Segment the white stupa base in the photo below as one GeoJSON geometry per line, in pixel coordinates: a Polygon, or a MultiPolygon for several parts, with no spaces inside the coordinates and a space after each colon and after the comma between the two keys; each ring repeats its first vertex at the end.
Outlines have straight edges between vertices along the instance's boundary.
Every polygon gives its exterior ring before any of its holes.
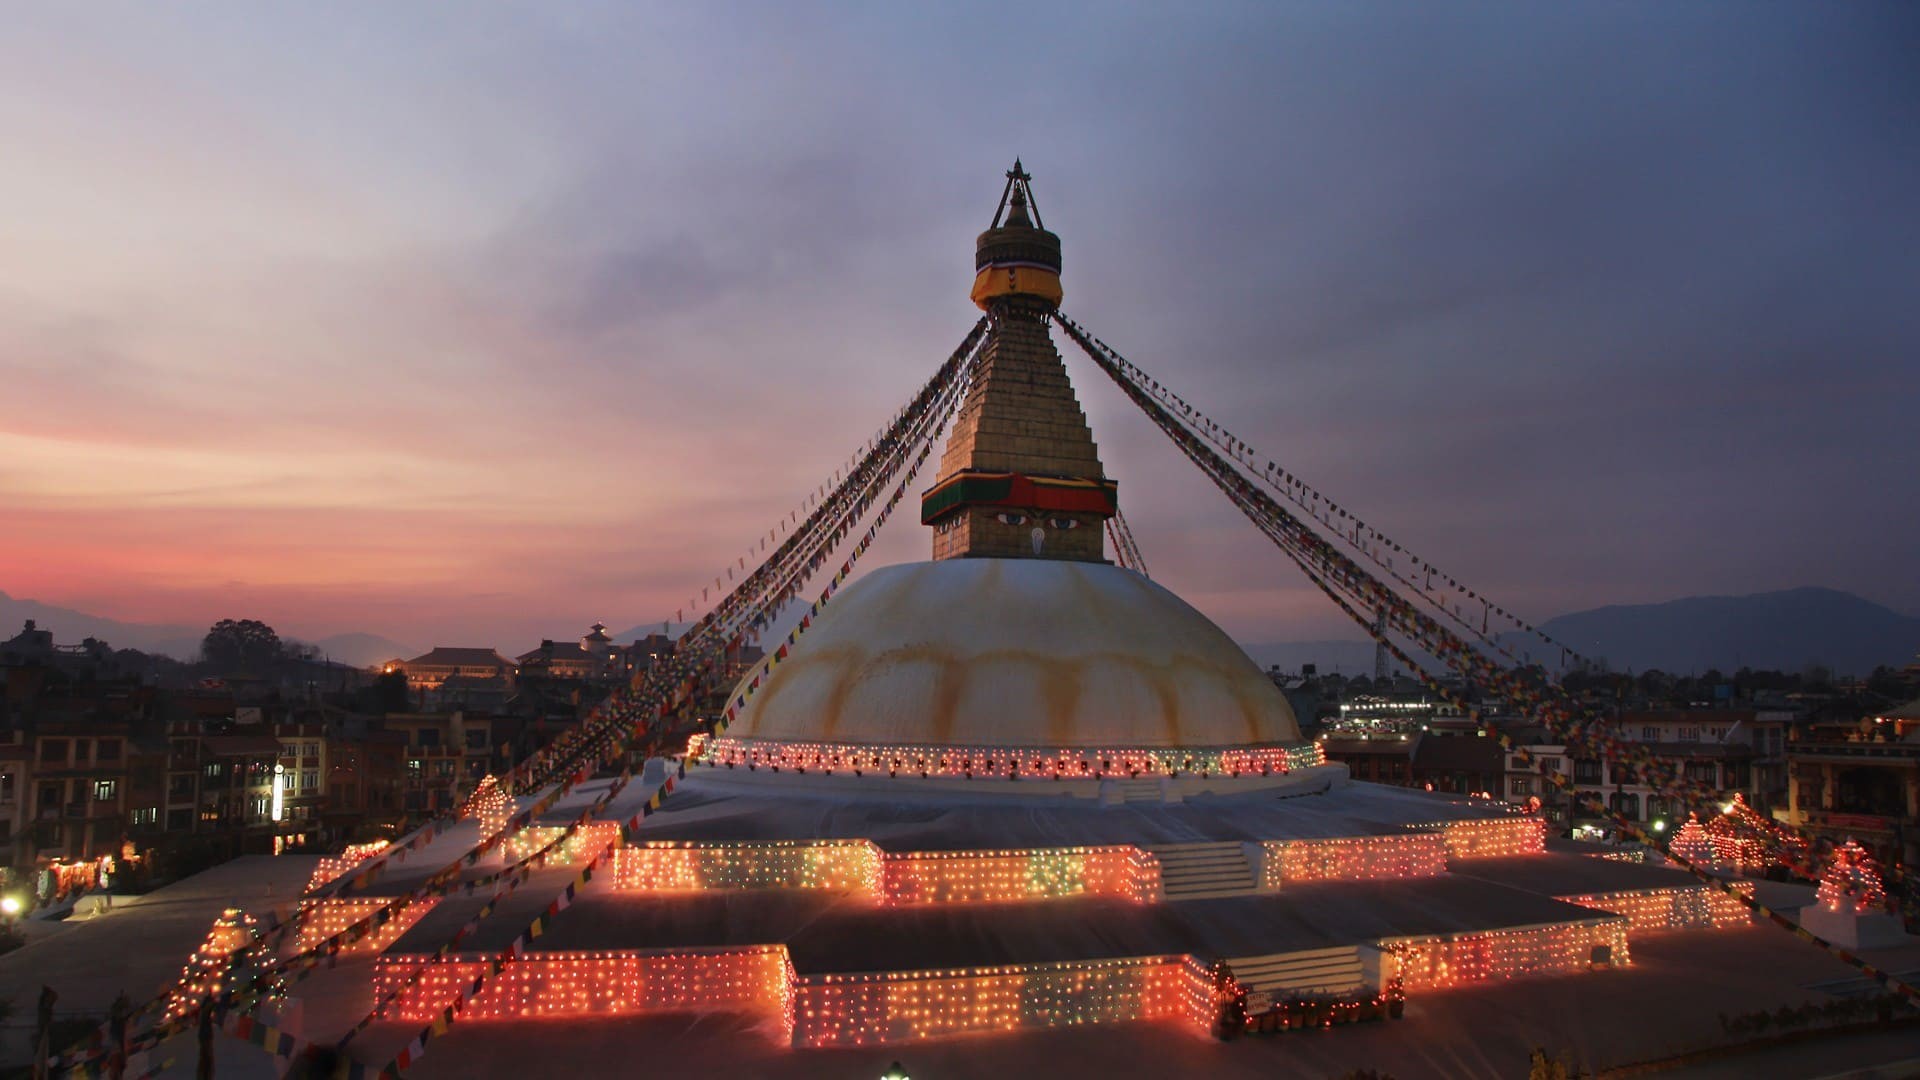
{"type": "Polygon", "coordinates": [[[1805,929],[1833,944],[1852,949],[1908,945],[1920,942],[1920,938],[1906,933],[1900,920],[1896,916],[1884,913],[1860,914],[1845,911],[1833,912],[1818,904],[1803,906],[1798,913],[1798,920],[1805,929]]]}

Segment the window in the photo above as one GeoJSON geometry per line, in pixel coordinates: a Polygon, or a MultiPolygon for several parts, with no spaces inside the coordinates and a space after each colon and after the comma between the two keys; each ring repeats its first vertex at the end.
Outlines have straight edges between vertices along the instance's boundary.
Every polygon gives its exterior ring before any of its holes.
{"type": "Polygon", "coordinates": [[[488,745],[488,732],[484,729],[470,728],[465,731],[465,744],[468,749],[486,749],[488,745]]]}
{"type": "Polygon", "coordinates": [[[299,789],[303,792],[312,792],[317,791],[319,784],[319,769],[307,769],[300,772],[299,789]]]}
{"type": "Polygon", "coordinates": [[[407,768],[409,776],[417,779],[424,775],[424,764],[422,760],[417,758],[412,758],[407,761],[407,768]]]}
{"type": "Polygon", "coordinates": [[[73,763],[77,765],[83,765],[89,763],[89,759],[92,749],[92,739],[82,738],[74,741],[73,763]]]}
{"type": "Polygon", "coordinates": [[[1717,784],[1717,772],[1715,762],[1687,762],[1684,768],[1686,779],[1712,785],[1717,784]]]}
{"type": "Polygon", "coordinates": [[[178,800],[189,799],[193,796],[194,790],[193,777],[189,774],[177,774],[169,777],[168,794],[169,800],[178,800]]]}
{"type": "Polygon", "coordinates": [[[1576,782],[1597,784],[1601,782],[1601,771],[1600,762],[1596,760],[1577,759],[1574,764],[1574,778],[1576,782]]]}
{"type": "Polygon", "coordinates": [[[1563,759],[1558,757],[1544,757],[1537,759],[1538,770],[1544,775],[1564,772],[1565,766],[1563,759]]]}
{"type": "Polygon", "coordinates": [[[1630,820],[1639,820],[1639,797],[1633,794],[1621,793],[1615,793],[1611,800],[1611,807],[1615,813],[1630,820]]]}
{"type": "Polygon", "coordinates": [[[160,810],[156,807],[135,809],[131,815],[131,823],[135,826],[151,826],[157,823],[160,810]]]}
{"type": "Polygon", "coordinates": [[[39,762],[43,764],[64,764],[68,761],[69,743],[64,739],[41,739],[39,749],[39,762]]]}
{"type": "Polygon", "coordinates": [[[436,775],[443,777],[451,777],[454,773],[452,760],[442,760],[436,762],[436,775]]]}
{"type": "Polygon", "coordinates": [[[111,801],[115,799],[117,792],[117,781],[111,779],[95,780],[93,787],[93,793],[95,801],[111,801]]]}
{"type": "Polygon", "coordinates": [[[440,732],[434,729],[423,728],[415,730],[415,745],[422,748],[431,747],[436,747],[440,745],[440,732]]]}
{"type": "Polygon", "coordinates": [[[1658,741],[1659,732],[1657,727],[1649,725],[1642,728],[1641,737],[1642,741],[1651,742],[1658,741]]]}
{"type": "Polygon", "coordinates": [[[1671,817],[1670,801],[1665,797],[1659,796],[1649,796],[1647,800],[1647,814],[1650,819],[1661,818],[1671,817]]]}
{"type": "Polygon", "coordinates": [[[121,758],[122,743],[120,739],[114,738],[102,738],[98,740],[96,760],[100,762],[118,762],[121,758]]]}
{"type": "Polygon", "coordinates": [[[1531,781],[1525,777],[1517,777],[1512,780],[1512,794],[1516,796],[1528,796],[1532,794],[1531,781]]]}
{"type": "Polygon", "coordinates": [[[194,812],[191,808],[169,809],[166,819],[166,829],[170,832],[188,832],[192,830],[194,817],[194,812]]]}
{"type": "Polygon", "coordinates": [[[1700,729],[1697,727],[1680,727],[1677,732],[1677,737],[1679,742],[1694,743],[1700,741],[1700,729]]]}
{"type": "Polygon", "coordinates": [[[204,769],[204,773],[207,778],[213,780],[220,780],[225,774],[225,763],[216,761],[206,765],[204,769]]]}
{"type": "Polygon", "coordinates": [[[13,773],[0,773],[0,802],[12,802],[15,797],[15,779],[13,773]]]}

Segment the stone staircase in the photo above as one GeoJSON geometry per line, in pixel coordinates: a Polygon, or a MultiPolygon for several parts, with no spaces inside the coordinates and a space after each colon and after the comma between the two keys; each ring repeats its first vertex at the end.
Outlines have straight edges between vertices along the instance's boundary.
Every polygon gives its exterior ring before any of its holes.
{"type": "Polygon", "coordinates": [[[1159,860],[1161,868],[1162,896],[1166,901],[1173,901],[1247,895],[1257,892],[1256,883],[1241,842],[1197,842],[1145,846],[1146,850],[1159,860]]]}
{"type": "Polygon", "coordinates": [[[1108,781],[1103,800],[1110,805],[1148,804],[1157,805],[1164,803],[1163,783],[1159,778],[1108,781]]]}
{"type": "Polygon", "coordinates": [[[1296,996],[1349,996],[1369,986],[1370,982],[1359,947],[1350,945],[1267,955],[1230,958],[1226,961],[1238,981],[1251,995],[1261,993],[1280,999],[1296,996]]]}

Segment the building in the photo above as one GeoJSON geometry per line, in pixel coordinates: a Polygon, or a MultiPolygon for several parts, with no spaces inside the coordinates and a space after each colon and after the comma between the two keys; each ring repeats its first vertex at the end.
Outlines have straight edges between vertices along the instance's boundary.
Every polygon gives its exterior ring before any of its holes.
{"type": "Polygon", "coordinates": [[[543,639],[538,648],[518,656],[517,661],[521,677],[539,676],[556,679],[590,679],[603,672],[607,661],[604,656],[597,656],[582,643],[570,642],[557,642],[551,639],[543,639]]]}
{"type": "Polygon", "coordinates": [[[456,711],[429,713],[388,714],[383,721],[386,730],[404,737],[405,763],[402,809],[410,816],[435,816],[453,809],[486,773],[487,752],[492,744],[491,725],[482,719],[471,723],[467,713],[456,711]]]}
{"type": "Polygon", "coordinates": [[[1790,776],[1785,821],[1820,839],[1837,844],[1850,837],[1871,849],[1883,861],[1914,865],[1920,862],[1920,703],[1920,699],[1851,722],[1841,719],[1802,724],[1785,743],[1790,776]]]}
{"type": "Polygon", "coordinates": [[[410,687],[416,689],[436,689],[453,675],[484,679],[511,678],[515,673],[515,664],[491,648],[437,646],[427,653],[409,660],[390,661],[383,667],[386,672],[400,671],[405,673],[410,687]]]}
{"type": "Polygon", "coordinates": [[[219,840],[231,854],[271,852],[276,831],[273,815],[276,764],[281,760],[281,743],[271,731],[246,731],[236,726],[226,731],[200,736],[199,822],[195,831],[219,840]]]}

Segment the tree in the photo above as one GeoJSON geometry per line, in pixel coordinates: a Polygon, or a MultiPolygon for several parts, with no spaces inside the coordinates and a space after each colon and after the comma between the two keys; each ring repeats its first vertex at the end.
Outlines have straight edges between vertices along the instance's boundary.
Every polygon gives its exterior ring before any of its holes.
{"type": "Polygon", "coordinates": [[[269,671],[282,656],[281,641],[273,628],[262,622],[250,619],[236,620],[220,620],[210,628],[202,643],[202,658],[221,673],[263,673],[269,671]]]}

